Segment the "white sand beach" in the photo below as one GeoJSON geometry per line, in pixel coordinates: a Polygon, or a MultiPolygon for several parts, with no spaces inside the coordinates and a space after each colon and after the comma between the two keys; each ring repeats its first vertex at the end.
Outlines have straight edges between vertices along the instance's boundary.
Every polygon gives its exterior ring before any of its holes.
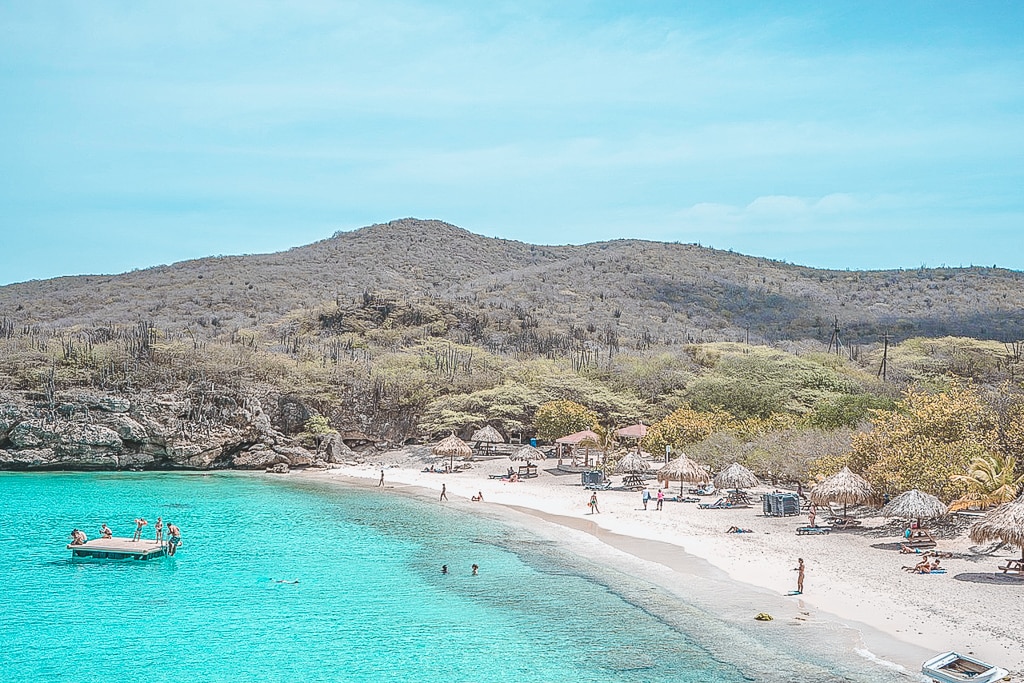
{"type": "MultiPolygon", "coordinates": [[[[938,550],[953,554],[941,560],[947,573],[924,575],[905,572],[900,567],[914,564],[920,556],[898,552],[899,537],[880,528],[890,521],[880,517],[862,516],[862,528],[810,536],[796,535],[796,528],[807,523],[806,516],[764,517],[757,494],[768,488],[753,489],[755,504],[750,508],[705,510],[692,503],[668,502],[658,512],[652,499],[645,512],[639,492],[616,490],[597,491],[600,513],[591,513],[586,505],[592,493],[581,486],[579,474],[553,474],[554,462],[539,463],[540,476],[515,483],[488,477],[505,472],[511,463],[505,457],[475,463],[468,471],[450,474],[423,472],[424,462],[403,450],[380,455],[378,463],[353,465],[301,475],[334,481],[376,486],[383,467],[386,488],[416,488],[437,493],[444,483],[451,504],[505,506],[594,534],[597,539],[633,556],[679,571],[679,560],[662,548],[676,546],[690,558],[698,558],[763,597],[750,606],[749,619],[767,606],[789,612],[778,616],[796,620],[835,619],[858,629],[862,642],[853,646],[914,672],[927,656],[954,649],[1008,669],[1018,681],[1024,668],[1024,578],[1003,575],[996,567],[1010,557],[1019,557],[1019,552],[1006,548],[986,556],[973,552],[966,534],[938,540],[938,550]],[[796,563],[801,556],[807,563],[804,594],[788,596],[796,587],[796,563]],[[732,526],[750,529],[753,533],[725,533],[732,526]],[[484,497],[481,503],[469,502],[479,492],[484,497]]],[[[678,482],[667,489],[671,495],[680,491],[678,482]]],[[[658,484],[649,481],[652,494],[658,484]]]]}

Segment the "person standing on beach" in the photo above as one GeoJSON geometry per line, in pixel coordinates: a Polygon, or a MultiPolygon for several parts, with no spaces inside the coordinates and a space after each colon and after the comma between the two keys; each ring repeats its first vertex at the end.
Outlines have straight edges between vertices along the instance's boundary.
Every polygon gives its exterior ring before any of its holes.
{"type": "Polygon", "coordinates": [[[439,501],[447,501],[448,499],[446,493],[446,484],[442,483],[442,486],[440,494],[439,501]]]}
{"type": "Polygon", "coordinates": [[[816,507],[813,505],[811,505],[809,513],[809,527],[816,527],[816,507]]]}
{"type": "Polygon", "coordinates": [[[663,505],[664,499],[665,497],[663,491],[659,488],[657,492],[656,510],[663,510],[663,505]]]}
{"type": "Polygon", "coordinates": [[[648,503],[651,496],[649,490],[645,487],[642,493],[642,499],[643,509],[646,511],[648,508],[648,503]]]}
{"type": "Polygon", "coordinates": [[[598,506],[598,501],[597,496],[595,491],[591,496],[588,505],[591,509],[591,514],[600,513],[598,506]]]}
{"type": "Polygon", "coordinates": [[[378,487],[384,487],[384,469],[381,469],[380,473],[380,477],[378,485],[378,487]]]}
{"type": "Polygon", "coordinates": [[[796,594],[802,594],[803,592],[805,573],[805,564],[803,558],[798,558],[798,567],[794,568],[798,573],[796,594]]]}

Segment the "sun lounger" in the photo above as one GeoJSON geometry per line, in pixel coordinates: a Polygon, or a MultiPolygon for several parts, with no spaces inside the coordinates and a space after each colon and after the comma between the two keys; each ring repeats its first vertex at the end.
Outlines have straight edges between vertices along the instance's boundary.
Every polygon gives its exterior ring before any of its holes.
{"type": "Polygon", "coordinates": [[[743,507],[734,505],[724,498],[720,498],[713,503],[700,503],[697,508],[704,509],[726,509],[728,508],[743,507]]]}
{"type": "Polygon", "coordinates": [[[797,535],[828,535],[832,529],[827,526],[801,526],[803,527],[798,527],[796,531],[797,535]]]}
{"type": "Polygon", "coordinates": [[[607,481],[600,483],[589,483],[583,486],[586,490],[607,490],[611,488],[611,481],[607,481]]]}
{"type": "Polygon", "coordinates": [[[859,520],[846,517],[841,517],[837,518],[832,518],[827,520],[832,527],[832,528],[837,530],[844,529],[856,528],[861,526],[861,521],[859,520]]]}

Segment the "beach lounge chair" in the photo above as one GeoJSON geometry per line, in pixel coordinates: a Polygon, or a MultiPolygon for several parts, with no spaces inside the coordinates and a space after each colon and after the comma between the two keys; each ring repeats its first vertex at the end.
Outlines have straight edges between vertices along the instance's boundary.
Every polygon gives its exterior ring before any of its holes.
{"type": "Polygon", "coordinates": [[[861,521],[859,520],[847,517],[837,517],[827,520],[833,529],[839,530],[856,528],[861,526],[861,521]]]}
{"type": "Polygon", "coordinates": [[[796,531],[797,535],[828,535],[832,529],[827,526],[801,526],[803,527],[798,527],[796,531]]]}
{"type": "Polygon", "coordinates": [[[713,503],[702,503],[698,505],[698,508],[703,509],[724,509],[738,507],[731,503],[725,498],[720,498],[713,503]]]}
{"type": "Polygon", "coordinates": [[[593,482],[585,484],[584,488],[588,490],[606,490],[610,489],[612,485],[610,480],[606,480],[606,481],[598,483],[599,482],[593,482]]]}

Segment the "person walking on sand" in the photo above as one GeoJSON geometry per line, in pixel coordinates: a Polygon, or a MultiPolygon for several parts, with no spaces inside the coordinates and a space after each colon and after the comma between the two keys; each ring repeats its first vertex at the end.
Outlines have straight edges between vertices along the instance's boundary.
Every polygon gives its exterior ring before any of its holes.
{"type": "Polygon", "coordinates": [[[657,492],[656,506],[656,510],[662,510],[665,497],[663,491],[659,488],[657,492]]]}
{"type": "Polygon", "coordinates": [[[803,558],[798,558],[798,566],[793,570],[798,572],[796,594],[803,594],[805,571],[805,564],[803,558]]]}
{"type": "Polygon", "coordinates": [[[439,501],[447,501],[448,499],[446,493],[446,485],[442,482],[442,487],[440,493],[439,501]]]}
{"type": "Polygon", "coordinates": [[[591,496],[588,505],[591,510],[591,514],[600,513],[598,506],[598,501],[597,496],[595,491],[591,496]]]}
{"type": "Polygon", "coordinates": [[[385,475],[384,469],[381,469],[380,474],[380,478],[378,483],[378,487],[384,487],[384,473],[385,475]]]}
{"type": "Polygon", "coordinates": [[[648,508],[648,503],[650,499],[651,495],[648,489],[645,487],[642,492],[642,499],[643,509],[646,511],[648,508]]]}

